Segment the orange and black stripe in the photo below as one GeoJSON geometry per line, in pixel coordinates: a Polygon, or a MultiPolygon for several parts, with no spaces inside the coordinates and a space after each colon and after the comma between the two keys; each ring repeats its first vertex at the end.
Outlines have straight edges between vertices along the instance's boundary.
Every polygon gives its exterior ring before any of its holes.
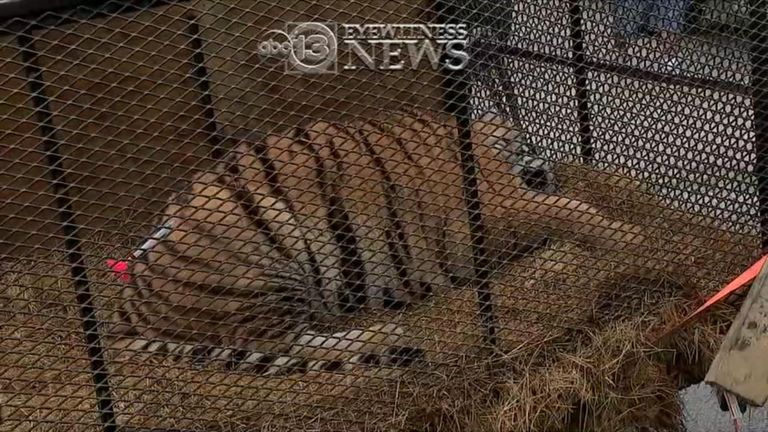
{"type": "MultiPolygon", "coordinates": [[[[383,162],[364,132],[360,130],[351,130],[346,128],[347,132],[361,143],[371,158],[379,174],[383,178],[385,183],[384,194],[388,224],[384,231],[391,261],[395,269],[402,287],[409,293],[413,293],[413,285],[407,267],[406,260],[411,258],[408,242],[401,218],[398,213],[395,201],[397,193],[397,188],[383,162]]],[[[405,306],[405,302],[397,300],[391,288],[387,287],[384,292],[384,306],[391,309],[400,309],[405,306]]]]}
{"type": "MultiPolygon", "coordinates": [[[[341,251],[340,259],[344,290],[336,294],[341,311],[345,313],[351,313],[357,311],[367,302],[366,293],[367,288],[365,264],[359,249],[359,242],[349,215],[337,186],[328,180],[324,167],[324,159],[311,141],[306,128],[300,126],[295,131],[295,138],[312,154],[315,161],[315,172],[322,196],[328,206],[327,221],[334,239],[341,251]]],[[[332,155],[334,159],[333,163],[338,166],[341,162],[337,149],[331,145],[332,155]]]]}
{"type": "MultiPolygon", "coordinates": [[[[268,151],[263,141],[254,141],[251,145],[264,171],[265,180],[271,191],[271,193],[286,203],[289,209],[293,214],[297,214],[294,204],[289,198],[287,193],[283,187],[273,160],[269,156],[268,151]]],[[[316,256],[312,250],[309,242],[306,242],[306,250],[311,269],[313,285],[316,291],[319,293],[323,290],[323,281],[319,264],[316,256]]]]}
{"type": "Polygon", "coordinates": [[[222,185],[231,191],[236,201],[250,220],[267,239],[272,246],[276,250],[288,261],[293,261],[295,258],[290,250],[281,242],[276,234],[269,225],[263,214],[263,210],[261,206],[257,204],[245,186],[240,183],[240,168],[234,163],[227,165],[227,171],[231,178],[231,185],[222,175],[217,178],[222,185]]]}

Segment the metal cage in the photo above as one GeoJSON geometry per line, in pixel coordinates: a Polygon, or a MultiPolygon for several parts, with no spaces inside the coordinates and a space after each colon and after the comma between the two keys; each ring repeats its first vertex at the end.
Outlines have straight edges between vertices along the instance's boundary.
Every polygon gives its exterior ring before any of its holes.
{"type": "MultiPolygon", "coordinates": [[[[734,24],[703,28],[702,5],[692,2],[675,49],[683,64],[667,70],[651,30],[622,57],[609,43],[617,12],[604,1],[436,2],[118,1],[18,1],[0,2],[2,122],[0,260],[4,275],[0,288],[0,430],[252,430],[256,428],[331,430],[467,430],[472,427],[589,429],[622,409],[658,408],[658,416],[614,418],[600,427],[632,424],[673,428],[683,420],[671,389],[701,381],[704,341],[689,358],[681,346],[696,338],[688,334],[673,349],[647,346],[654,332],[736,274],[768,246],[768,79],[766,3],[753,0],[734,24]],[[419,291],[444,258],[418,258],[456,254],[468,268],[470,283],[463,289],[429,286],[430,304],[375,317],[405,323],[425,348],[394,347],[351,354],[352,370],[324,360],[320,373],[272,377],[172,360],[125,360],[104,342],[116,321],[146,310],[154,299],[138,288],[120,319],[110,314],[126,285],[119,261],[133,253],[144,274],[160,275],[183,289],[197,276],[168,276],[151,268],[172,259],[148,250],[162,243],[181,271],[222,272],[231,263],[214,261],[204,247],[193,254],[174,234],[185,220],[172,205],[207,207],[189,181],[199,170],[218,172],[215,182],[249,180],[231,191],[219,206],[253,224],[253,239],[221,250],[253,266],[285,265],[264,271],[269,278],[308,277],[295,284],[275,302],[304,310],[315,296],[335,295],[358,279],[357,297],[373,303],[373,291],[398,304],[400,291],[419,291]],[[306,22],[339,25],[361,23],[467,25],[468,36],[457,45],[468,54],[465,68],[449,68],[444,51],[430,67],[383,71],[381,64],[307,72],[259,56],[266,36],[306,22]],[[435,135],[414,134],[416,144],[400,143],[407,126],[347,126],[346,122],[394,112],[404,103],[440,113],[449,126],[428,126],[450,130],[456,169],[436,168],[435,135]],[[308,162],[325,205],[306,196],[300,179],[278,181],[303,154],[273,153],[286,141],[316,145],[318,162],[308,162]],[[603,373],[613,382],[592,385],[639,401],[629,408],[614,401],[601,408],[553,386],[564,379],[570,389],[603,373]],[[579,247],[578,240],[597,243],[623,219],[638,227],[650,245],[614,238],[608,248],[579,247]],[[233,170],[233,154],[244,141],[255,147],[257,174],[233,170]],[[490,112],[515,134],[489,144],[480,123],[490,112]],[[340,134],[328,143],[313,140],[304,127],[319,117],[340,134]],[[589,361],[615,362],[634,372],[587,372],[589,361]],[[519,204],[533,193],[563,196],[567,204],[541,198],[541,211],[519,204]],[[398,355],[426,352],[426,360],[400,371],[398,355]],[[431,238],[449,235],[455,214],[465,217],[455,240],[431,238]],[[291,206],[323,208],[327,221],[291,206]],[[389,136],[389,144],[369,143],[366,133],[389,136]],[[283,234],[293,220],[306,234],[283,234]],[[530,418],[520,418],[516,410],[538,407],[530,418]],[[356,150],[365,156],[358,168],[350,157],[356,150]],[[304,240],[306,251],[283,246],[304,240]],[[633,387],[644,372],[648,387],[633,387]],[[379,180],[369,184],[356,169],[379,180]],[[550,216],[575,211],[560,222],[550,216]],[[516,196],[511,185],[531,190],[516,196]],[[489,163],[489,153],[508,158],[489,163]],[[413,204],[413,196],[434,198],[413,204]]],[[[268,371],[278,362],[309,370],[320,360],[283,360],[289,353],[316,352],[344,332],[311,343],[315,330],[286,330],[282,320],[259,334],[285,338],[267,343],[278,354],[260,354],[255,363],[268,371]]],[[[160,317],[167,329],[147,333],[158,339],[145,346],[174,351],[157,341],[212,331],[193,316],[187,324],[160,317]]],[[[212,305],[235,300],[256,308],[239,319],[261,319],[262,297],[244,299],[211,281],[212,305]]],[[[168,290],[167,312],[187,317],[185,296],[168,290]]],[[[343,314],[304,324],[346,329],[350,318],[343,314]]],[[[195,241],[211,245],[227,236],[211,227],[195,241]]],[[[342,350],[365,345],[361,329],[342,350]]],[[[722,336],[722,319],[701,327],[722,336]]],[[[223,353],[226,349],[206,347],[201,354],[223,353]]],[[[141,281],[160,294],[166,288],[141,281]]]]}

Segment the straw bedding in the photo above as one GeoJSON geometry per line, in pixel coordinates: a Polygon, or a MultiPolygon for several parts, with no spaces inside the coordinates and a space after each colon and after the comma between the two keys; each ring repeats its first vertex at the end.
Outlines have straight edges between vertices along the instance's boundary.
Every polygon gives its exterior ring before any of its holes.
{"type": "MultiPolygon", "coordinates": [[[[641,184],[620,175],[563,164],[559,169],[567,193],[595,204],[613,216],[645,225],[652,240],[641,250],[607,251],[588,250],[567,242],[553,242],[532,255],[506,265],[491,287],[499,332],[496,351],[484,346],[474,290],[457,290],[403,313],[390,316],[407,327],[426,351],[428,361],[405,370],[363,369],[345,373],[316,373],[285,378],[261,378],[214,368],[192,369],[168,360],[153,363],[132,361],[107,352],[119,423],[123,425],[201,430],[235,430],[528,431],[616,431],[628,426],[648,426],[660,430],[679,430],[682,414],[677,398],[678,388],[701,380],[736,310],[736,305],[722,305],[704,319],[660,341],[656,337],[759,256],[757,237],[716,229],[714,222],[667,208],[641,184]],[[654,269],[650,276],[634,271],[639,267],[654,269]]],[[[66,266],[28,258],[7,265],[0,288],[0,353],[0,397],[5,398],[0,430],[97,430],[95,404],[75,301],[66,266]]],[[[115,287],[108,273],[92,271],[98,306],[108,306],[115,287]]],[[[108,251],[92,241],[89,262],[95,265],[106,256],[128,251],[108,251]]],[[[62,263],[60,254],[46,258],[62,263]]],[[[365,317],[359,321],[374,321],[382,317],[365,317]]]]}

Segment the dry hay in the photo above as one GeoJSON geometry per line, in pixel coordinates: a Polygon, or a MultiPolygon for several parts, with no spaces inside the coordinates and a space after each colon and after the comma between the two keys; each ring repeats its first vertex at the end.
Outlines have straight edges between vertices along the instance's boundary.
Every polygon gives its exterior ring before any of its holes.
{"type": "MultiPolygon", "coordinates": [[[[556,242],[502,269],[492,289],[499,328],[500,348],[492,358],[482,343],[474,290],[456,290],[408,312],[389,316],[411,330],[426,350],[429,362],[408,370],[359,370],[348,373],[317,373],[285,379],[263,378],[211,368],[193,369],[166,361],[158,363],[115,361],[109,362],[120,425],[201,430],[376,430],[475,431],[574,430],[615,431],[629,425],[649,425],[661,430],[675,430],[682,419],[676,390],[701,380],[736,307],[723,304],[703,320],[662,341],[655,340],[660,331],[686,314],[759,255],[757,238],[716,229],[710,221],[663,207],[652,193],[630,178],[566,164],[560,168],[567,193],[596,204],[612,216],[646,225],[651,239],[644,250],[610,251],[587,250],[568,242],[556,242]],[[654,277],[640,277],[626,263],[657,269],[654,277]]],[[[0,377],[5,404],[0,430],[96,430],[93,393],[73,295],[64,264],[52,267],[39,260],[19,260],[6,270],[2,287],[0,377]]],[[[116,288],[107,272],[93,270],[93,286],[101,306],[107,306],[116,288]]],[[[127,253],[128,249],[107,250],[104,244],[89,242],[89,262],[96,268],[105,257],[127,253]]]]}

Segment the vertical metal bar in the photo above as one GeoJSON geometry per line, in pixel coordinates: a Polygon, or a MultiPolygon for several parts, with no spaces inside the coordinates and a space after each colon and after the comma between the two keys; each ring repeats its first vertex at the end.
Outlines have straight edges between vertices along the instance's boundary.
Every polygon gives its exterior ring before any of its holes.
{"type": "Polygon", "coordinates": [[[580,151],[583,164],[589,164],[593,161],[594,153],[592,142],[592,138],[589,102],[589,94],[587,88],[587,73],[586,58],[584,52],[584,37],[582,27],[582,9],[580,4],[580,0],[569,0],[569,4],[571,53],[571,63],[575,81],[578,119],[579,123],[580,151]]]}
{"type": "Polygon", "coordinates": [[[192,75],[195,80],[198,89],[200,93],[200,97],[198,103],[203,107],[203,115],[206,121],[202,129],[206,132],[206,139],[212,147],[211,156],[213,159],[218,160],[223,157],[225,152],[222,146],[222,141],[216,119],[210,87],[210,83],[206,66],[205,65],[205,55],[203,49],[203,41],[200,35],[200,28],[195,16],[188,16],[187,18],[190,22],[187,31],[190,38],[190,46],[194,51],[191,59],[192,65],[192,75]]]}
{"type": "Polygon", "coordinates": [[[503,103],[506,108],[504,112],[514,123],[520,127],[522,127],[522,120],[521,109],[517,93],[514,88],[514,80],[509,70],[506,58],[499,54],[499,60],[501,64],[497,66],[499,69],[499,85],[502,87],[503,103]]]}
{"type": "Polygon", "coordinates": [[[767,14],[768,0],[749,0],[749,6],[751,19],[749,28],[751,63],[751,85],[755,139],[755,147],[756,161],[754,169],[754,175],[757,182],[759,213],[761,233],[761,244],[764,253],[768,251],[768,29],[767,14]]]}
{"type": "Polygon", "coordinates": [[[79,227],[76,222],[71,199],[68,195],[69,184],[66,179],[60,148],[61,144],[56,137],[56,128],[53,122],[53,115],[50,109],[42,70],[38,63],[38,58],[31,30],[25,29],[17,38],[28,84],[42,141],[42,148],[45,153],[59,217],[64,238],[64,244],[76,294],[94,384],[100,418],[105,432],[115,432],[117,428],[113,408],[113,403],[108,374],[104,359],[104,351],[102,347],[98,321],[93,304],[93,298],[89,288],[89,279],[79,237],[79,227]]]}
{"type": "MultiPolygon", "coordinates": [[[[490,346],[495,347],[497,330],[489,279],[490,273],[481,203],[479,198],[478,181],[478,168],[474,155],[471,137],[471,98],[469,86],[469,73],[465,70],[452,71],[444,66],[440,69],[443,75],[443,94],[444,110],[455,117],[457,121],[459,149],[463,174],[463,190],[467,209],[473,252],[476,291],[479,313],[486,341],[490,346]]],[[[435,1],[435,7],[439,23],[456,23],[456,11],[454,5],[449,3],[457,0],[435,1]]],[[[440,64],[445,65],[445,57],[443,57],[440,64]]]]}
{"type": "MultiPolygon", "coordinates": [[[[457,120],[459,147],[463,177],[463,190],[468,213],[472,245],[473,247],[476,290],[479,312],[487,343],[492,346],[496,346],[496,322],[494,314],[493,300],[490,288],[490,278],[489,261],[485,244],[485,230],[479,194],[477,176],[479,171],[474,156],[471,138],[471,123],[468,100],[464,103],[459,102],[455,99],[448,99],[462,108],[454,112],[457,120]]],[[[465,99],[462,94],[461,99],[465,99]]]]}

